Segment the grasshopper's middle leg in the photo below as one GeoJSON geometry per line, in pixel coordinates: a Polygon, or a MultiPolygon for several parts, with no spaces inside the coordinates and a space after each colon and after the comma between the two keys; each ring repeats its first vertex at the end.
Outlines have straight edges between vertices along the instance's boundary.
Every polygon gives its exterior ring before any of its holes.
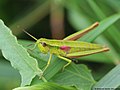
{"type": "Polygon", "coordinates": [[[66,65],[64,65],[62,70],[64,70],[66,66],[67,67],[72,61],[69,59],[61,56],[57,56],[60,58],[68,62],[66,65]]]}
{"type": "Polygon", "coordinates": [[[43,72],[47,69],[50,64],[52,56],[52,55],[51,53],[48,61],[47,64],[43,70],[43,72]]]}

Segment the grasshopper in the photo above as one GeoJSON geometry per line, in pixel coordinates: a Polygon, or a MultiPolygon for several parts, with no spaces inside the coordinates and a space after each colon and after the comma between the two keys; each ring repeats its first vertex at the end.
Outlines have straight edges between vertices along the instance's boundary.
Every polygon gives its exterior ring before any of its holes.
{"type": "Polygon", "coordinates": [[[33,36],[27,32],[25,30],[24,32],[34,39],[35,40],[36,40],[35,46],[34,47],[38,46],[38,47],[42,53],[48,54],[47,53],[49,52],[50,53],[50,57],[49,58],[46,66],[43,70],[43,72],[47,69],[49,65],[53,54],[57,55],[60,58],[68,62],[68,63],[63,66],[63,69],[71,63],[71,60],[68,58],[75,58],[84,56],[94,54],[96,53],[108,51],[109,49],[108,47],[97,44],[90,43],[81,41],[74,41],[80,38],[90,31],[92,30],[100,24],[97,22],[95,23],[89,27],[83,30],[77,32],[67,37],[62,40],[49,39],[43,38],[37,39],[33,36]]]}

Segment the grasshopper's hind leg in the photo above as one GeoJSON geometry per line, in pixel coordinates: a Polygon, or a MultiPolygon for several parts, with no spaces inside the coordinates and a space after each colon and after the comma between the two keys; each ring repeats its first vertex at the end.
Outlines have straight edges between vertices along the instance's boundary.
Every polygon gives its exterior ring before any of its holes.
{"type": "Polygon", "coordinates": [[[52,56],[52,55],[51,53],[48,61],[47,64],[43,70],[43,72],[47,69],[50,64],[52,56]]]}
{"type": "Polygon", "coordinates": [[[57,56],[60,58],[68,62],[66,65],[64,65],[62,70],[64,70],[66,66],[67,67],[72,61],[69,59],[61,56],[57,56]]]}

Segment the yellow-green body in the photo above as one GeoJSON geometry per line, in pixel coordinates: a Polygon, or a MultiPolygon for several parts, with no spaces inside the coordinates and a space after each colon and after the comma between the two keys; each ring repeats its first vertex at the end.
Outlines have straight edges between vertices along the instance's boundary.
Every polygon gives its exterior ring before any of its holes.
{"type": "Polygon", "coordinates": [[[52,54],[54,54],[58,56],[60,58],[68,62],[63,68],[63,69],[71,63],[71,60],[67,58],[73,58],[80,57],[96,53],[107,51],[110,49],[105,46],[101,46],[103,45],[96,44],[80,41],[74,41],[78,39],[90,31],[97,26],[98,26],[98,22],[96,22],[96,23],[85,29],[75,33],[67,37],[62,40],[47,39],[43,38],[37,39],[31,35],[29,33],[25,32],[26,33],[34,39],[36,40],[36,42],[35,46],[37,45],[41,52],[46,54],[47,53],[49,52],[50,53],[50,57],[46,66],[43,71],[45,71],[49,65],[52,57],[52,54]]]}
{"type": "Polygon", "coordinates": [[[86,51],[90,51],[95,50],[103,49],[104,46],[103,46],[96,44],[89,43],[80,41],[71,41],[61,40],[57,40],[51,39],[53,40],[49,39],[42,38],[38,40],[37,43],[38,47],[42,53],[46,53],[50,52],[52,54],[60,55],[61,56],[68,57],[69,54],[74,53],[81,52],[81,55],[83,53],[84,55],[86,51]],[[71,50],[67,51],[62,50],[59,48],[63,46],[67,46],[71,48],[69,49],[71,50]],[[42,46],[41,43],[45,43],[46,45],[47,46],[42,46]],[[40,48],[43,47],[43,49],[40,48]]]}

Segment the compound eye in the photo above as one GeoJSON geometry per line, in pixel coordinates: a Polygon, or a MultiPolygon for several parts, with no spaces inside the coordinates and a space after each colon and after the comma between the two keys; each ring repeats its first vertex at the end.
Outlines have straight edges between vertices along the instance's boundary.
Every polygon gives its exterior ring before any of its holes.
{"type": "Polygon", "coordinates": [[[44,48],[46,45],[46,43],[42,42],[41,43],[44,48]]]}

